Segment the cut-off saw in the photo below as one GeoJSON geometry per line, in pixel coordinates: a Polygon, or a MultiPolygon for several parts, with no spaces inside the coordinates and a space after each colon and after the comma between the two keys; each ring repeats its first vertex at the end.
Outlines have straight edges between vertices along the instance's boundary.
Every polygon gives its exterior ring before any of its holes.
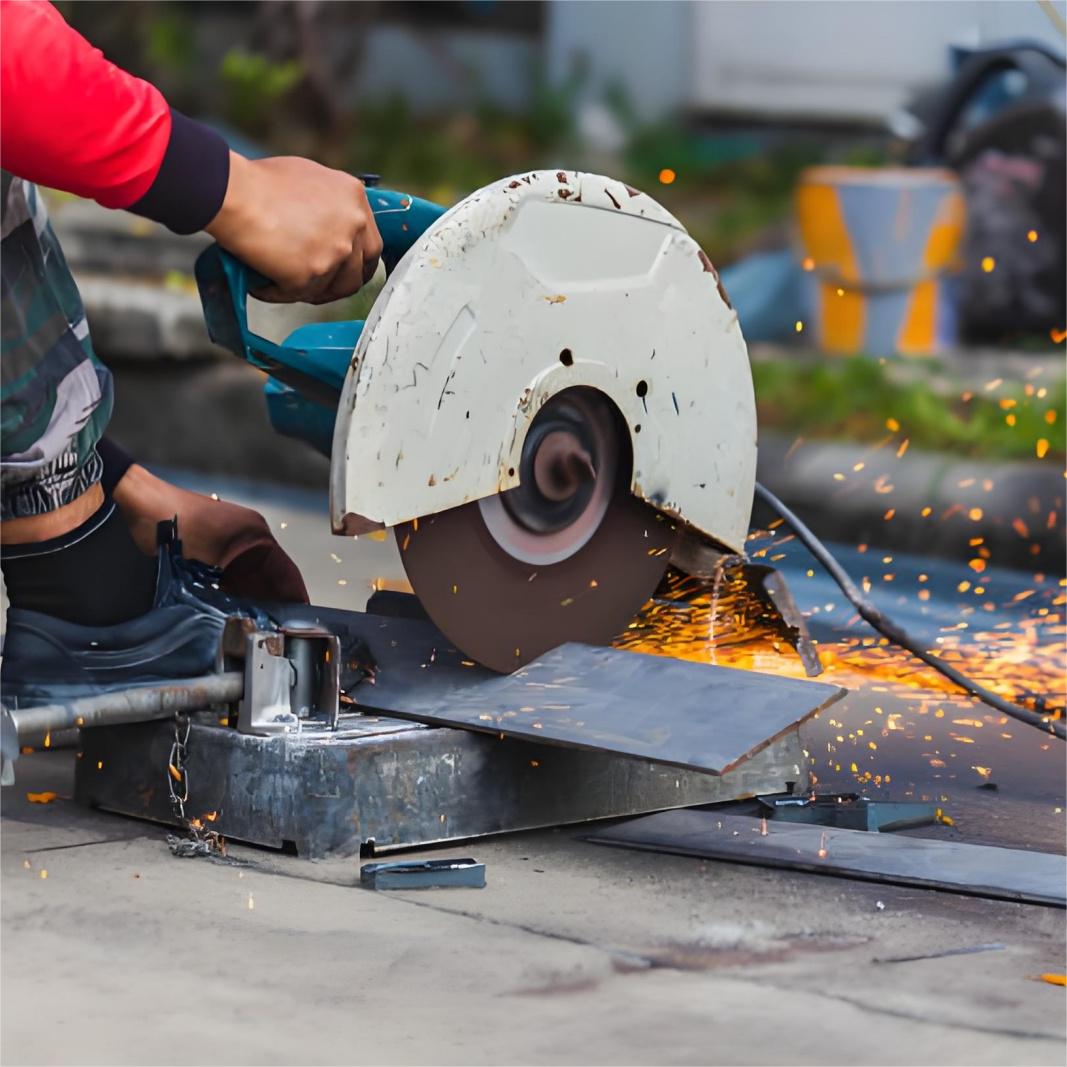
{"type": "Polygon", "coordinates": [[[203,252],[195,268],[211,337],[268,373],[267,402],[274,428],[313,444],[331,459],[330,511],[334,533],[349,536],[392,528],[413,591],[436,626],[470,659],[505,673],[566,642],[606,643],[623,630],[661,582],[669,564],[688,574],[707,575],[726,557],[742,554],[751,513],[756,461],[756,417],[749,361],[738,321],[711,261],[676,218],[649,196],[615,179],[567,171],[539,171],[507,178],[475,192],[450,209],[401,193],[371,187],[367,192],[383,239],[386,280],[366,322],[309,323],[278,345],[250,332],[246,306],[248,292],[265,283],[217,246],[203,252]]]}

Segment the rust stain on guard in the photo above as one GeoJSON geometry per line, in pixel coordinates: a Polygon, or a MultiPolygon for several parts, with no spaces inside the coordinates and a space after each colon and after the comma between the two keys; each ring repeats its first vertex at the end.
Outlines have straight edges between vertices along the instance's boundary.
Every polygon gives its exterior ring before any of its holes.
{"type": "Polygon", "coordinates": [[[366,517],[353,512],[348,512],[342,518],[340,524],[334,524],[333,533],[350,537],[385,529],[384,523],[366,517]]]}
{"type": "Polygon", "coordinates": [[[706,253],[703,249],[698,249],[698,256],[705,272],[711,273],[715,281],[718,292],[727,307],[734,310],[719,274],[706,253]]]}

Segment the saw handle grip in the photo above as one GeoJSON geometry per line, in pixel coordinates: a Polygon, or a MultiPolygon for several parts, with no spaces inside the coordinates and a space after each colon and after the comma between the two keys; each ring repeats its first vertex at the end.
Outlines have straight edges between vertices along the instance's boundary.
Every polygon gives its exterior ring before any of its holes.
{"type": "MultiPolygon", "coordinates": [[[[271,282],[214,243],[199,255],[195,265],[195,273],[208,332],[211,339],[314,402],[335,408],[351,357],[362,330],[363,321],[309,323],[296,329],[281,345],[253,333],[248,324],[247,301],[249,293],[271,282]]],[[[399,192],[368,187],[367,194],[383,243],[382,261],[389,275],[412,245],[447,210],[442,206],[399,192]]]]}

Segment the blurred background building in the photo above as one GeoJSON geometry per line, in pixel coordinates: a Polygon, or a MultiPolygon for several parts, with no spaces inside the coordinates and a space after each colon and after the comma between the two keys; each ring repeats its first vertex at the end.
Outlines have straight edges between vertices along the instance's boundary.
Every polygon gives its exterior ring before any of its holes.
{"type": "MultiPolygon", "coordinates": [[[[1067,153],[1064,119],[1064,0],[511,0],[253,0],[238,2],[59,0],[64,16],[113,60],[159,85],[175,107],[213,124],[244,154],[304,154],[448,205],[500,177],[543,167],[598,170],[650,192],[685,225],[719,267],[752,351],[764,455],[793,455],[794,439],[883,448],[892,432],[913,466],[927,449],[931,471],[945,471],[944,455],[1038,467],[1048,486],[1019,496],[1026,506],[1049,497],[1042,524],[1062,557],[1063,372],[1067,153]],[[941,361],[871,358],[934,353],[941,361]]],[[[257,383],[207,345],[191,270],[197,239],[176,239],[130,217],[54,196],[54,217],[86,299],[96,345],[115,370],[121,396],[115,426],[140,455],[177,464],[286,480],[286,453],[270,444],[257,383]],[[131,397],[165,387],[175,397],[173,425],[147,427],[131,397]],[[218,435],[186,432],[197,407],[220,411],[218,435]],[[245,440],[234,430],[258,419],[263,436],[245,440]]],[[[339,307],[278,311],[288,328],[313,316],[363,317],[375,286],[339,307]]],[[[991,525],[1025,552],[1034,552],[1032,515],[1024,538],[1012,521],[1022,506],[1005,494],[1004,513],[991,525]]],[[[870,521],[904,523],[876,490],[871,491],[870,521]]],[[[308,464],[301,458],[291,476],[307,481],[308,464]]]]}

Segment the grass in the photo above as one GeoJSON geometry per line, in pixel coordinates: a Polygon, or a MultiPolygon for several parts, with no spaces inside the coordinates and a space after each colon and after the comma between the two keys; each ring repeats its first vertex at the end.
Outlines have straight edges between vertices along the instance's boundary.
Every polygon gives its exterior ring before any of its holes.
{"type": "Polygon", "coordinates": [[[1045,457],[1062,462],[1065,453],[1063,428],[1065,384],[1062,380],[1051,386],[1004,383],[987,390],[983,388],[947,393],[927,380],[901,381],[892,372],[893,362],[859,357],[812,363],[793,359],[754,363],[753,372],[760,426],[807,437],[868,442],[880,441],[889,432],[909,440],[911,447],[952,453],[973,458],[1014,459],[1045,457]]]}

